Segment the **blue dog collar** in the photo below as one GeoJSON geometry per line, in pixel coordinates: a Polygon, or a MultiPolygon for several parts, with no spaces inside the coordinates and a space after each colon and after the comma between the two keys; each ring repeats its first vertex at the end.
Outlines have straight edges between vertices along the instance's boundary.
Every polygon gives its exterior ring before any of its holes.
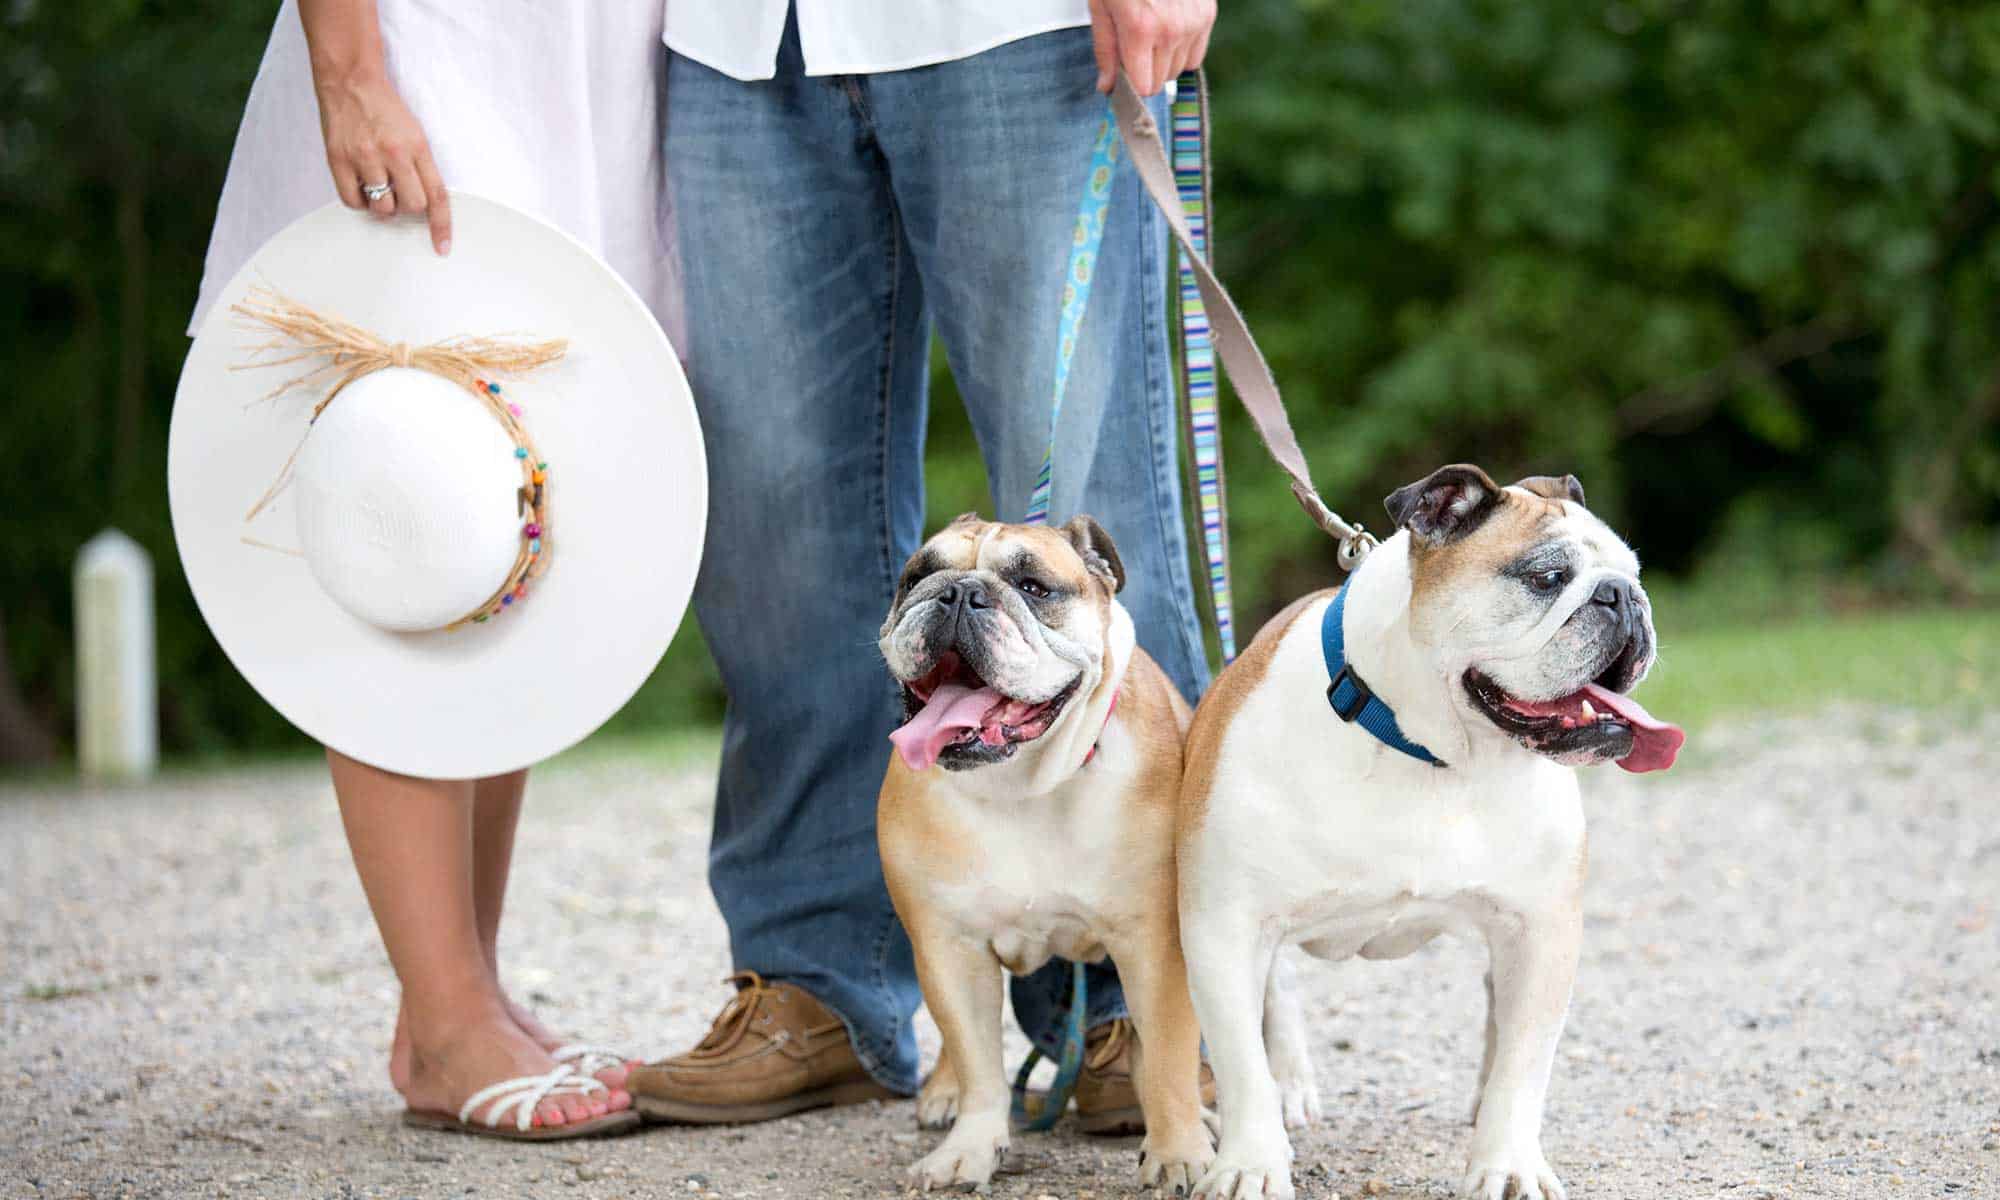
{"type": "Polygon", "coordinates": [[[1322,623],[1322,644],[1326,667],[1330,680],[1326,694],[1333,711],[1344,721],[1358,726],[1386,745],[1408,756],[1437,767],[1447,766],[1424,747],[1408,739],[1400,729],[1392,709],[1371,691],[1347,663],[1344,651],[1344,604],[1347,594],[1344,585],[1325,610],[1322,623]]]}

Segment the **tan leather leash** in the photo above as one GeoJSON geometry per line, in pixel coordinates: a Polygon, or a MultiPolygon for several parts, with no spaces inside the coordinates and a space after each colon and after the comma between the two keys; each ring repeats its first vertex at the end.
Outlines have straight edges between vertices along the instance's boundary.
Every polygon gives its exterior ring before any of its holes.
{"type": "Polygon", "coordinates": [[[1124,72],[1120,71],[1110,100],[1117,127],[1141,182],[1166,219],[1191,266],[1207,313],[1215,352],[1269,454],[1290,478],[1293,496],[1320,529],[1339,542],[1337,559],[1342,569],[1351,571],[1378,541],[1360,525],[1344,520],[1322,500],[1311,480],[1309,467],[1299,446],[1275,382],[1243,316],[1196,245],[1181,209],[1173,171],[1155,119],[1124,72]]]}

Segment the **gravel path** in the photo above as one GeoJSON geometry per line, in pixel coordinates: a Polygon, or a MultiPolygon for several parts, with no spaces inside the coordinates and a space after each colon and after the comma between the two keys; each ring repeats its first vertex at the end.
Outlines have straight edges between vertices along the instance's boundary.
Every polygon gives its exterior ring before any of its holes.
{"type": "MultiPolygon", "coordinates": [[[[2000,1196],[2000,713],[1977,718],[1847,709],[1819,719],[1761,723],[1705,734],[1682,770],[1643,780],[1600,769],[1585,781],[1594,828],[1583,966],[1553,1088],[1544,1146],[1575,1197],[2000,1196]]],[[[11,1100],[0,1136],[0,1196],[863,1197],[900,1194],[901,1171],[936,1135],[916,1133],[910,1104],[871,1105],[738,1130],[657,1130],[616,1142],[533,1148],[402,1130],[384,1067],[396,994],[349,863],[324,773],[300,768],[175,775],[143,791],[0,785],[0,1074],[11,1100]]],[[[685,1047],[724,999],[725,933],[704,886],[708,770],[643,757],[596,755],[551,766],[533,784],[503,952],[511,984],[556,1024],[651,1052],[685,1047]]],[[[1301,1196],[1444,1197],[1461,1166],[1478,1046],[1480,952],[1452,943],[1397,963],[1300,967],[1329,1119],[1299,1142],[1301,1196]]],[[[1018,1137],[1032,1170],[996,1181],[996,1195],[1087,1199],[1130,1194],[1137,1140],[1090,1140],[1068,1130],[1018,1137]]]]}

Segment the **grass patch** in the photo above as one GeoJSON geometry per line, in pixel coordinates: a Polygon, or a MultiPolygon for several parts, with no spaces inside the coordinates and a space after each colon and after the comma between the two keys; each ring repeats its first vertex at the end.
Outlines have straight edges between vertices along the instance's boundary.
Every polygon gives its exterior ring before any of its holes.
{"type": "Polygon", "coordinates": [[[1694,729],[1724,716],[1808,712],[1839,701],[1924,708],[1953,707],[1982,710],[2000,707],[2000,610],[1932,610],[1820,615],[1750,624],[1714,625],[1703,623],[1678,633],[1669,608],[1662,606],[1661,659],[1637,694],[1654,714],[1694,729]]]}
{"type": "Polygon", "coordinates": [[[98,981],[80,985],[58,984],[29,984],[20,993],[24,1000],[35,1002],[53,1002],[100,994],[131,986],[150,986],[158,983],[159,975],[149,972],[142,975],[98,981]]]}
{"type": "Polygon", "coordinates": [[[40,1002],[56,1001],[89,995],[109,989],[110,984],[99,984],[83,986],[37,984],[26,987],[22,994],[25,1000],[40,1002]]]}

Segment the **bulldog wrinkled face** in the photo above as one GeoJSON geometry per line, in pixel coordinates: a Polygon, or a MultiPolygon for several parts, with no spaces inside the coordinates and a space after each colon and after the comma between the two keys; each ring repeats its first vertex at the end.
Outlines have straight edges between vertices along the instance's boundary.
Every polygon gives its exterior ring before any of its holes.
{"type": "Polygon", "coordinates": [[[1683,738],[1678,729],[1657,720],[1627,695],[1648,673],[1657,655],[1651,609],[1633,551],[1584,505],[1582,486],[1572,477],[1533,477],[1503,489],[1476,467],[1453,465],[1394,493],[1386,502],[1393,518],[1411,533],[1412,635],[1434,653],[1443,678],[1454,681],[1455,703],[1531,750],[1573,765],[1615,760],[1631,771],[1669,766],[1683,738]]]}
{"type": "Polygon", "coordinates": [[[992,523],[966,513],[937,534],[908,561],[878,643],[891,672],[903,686],[906,722],[891,739],[913,770],[939,763],[953,771],[1003,761],[1054,727],[1078,693],[1080,684],[1103,654],[1113,595],[1123,583],[1122,569],[1109,538],[1092,518],[1079,516],[1061,528],[992,523]]]}

